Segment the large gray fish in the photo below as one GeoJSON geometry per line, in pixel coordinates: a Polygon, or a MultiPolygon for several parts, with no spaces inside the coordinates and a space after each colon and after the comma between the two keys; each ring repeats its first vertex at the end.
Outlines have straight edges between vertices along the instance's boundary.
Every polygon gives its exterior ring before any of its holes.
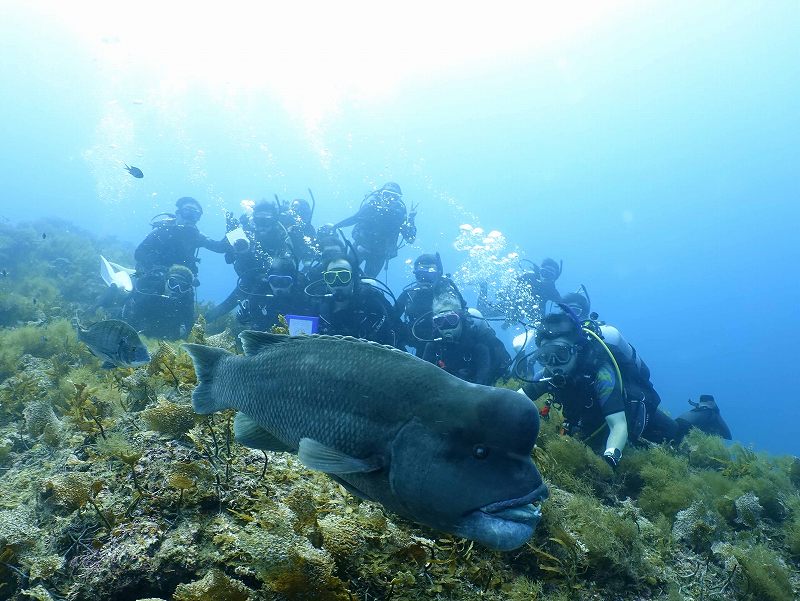
{"type": "Polygon", "coordinates": [[[509,390],[470,384],[403,351],[352,338],[333,336],[288,336],[250,331],[240,333],[246,355],[235,355],[222,349],[193,344],[183,344],[193,359],[199,383],[193,394],[193,409],[202,415],[230,407],[239,410],[234,422],[235,438],[247,447],[296,453],[307,467],[325,472],[356,496],[379,502],[388,509],[411,520],[476,541],[499,550],[511,550],[524,544],[532,535],[541,515],[538,505],[548,492],[530,456],[540,427],[536,406],[522,395],[509,390]]]}
{"type": "Polygon", "coordinates": [[[137,332],[126,322],[112,319],[98,322],[85,329],[75,321],[78,340],[86,344],[92,353],[103,361],[102,367],[108,369],[116,367],[137,367],[149,363],[150,357],[148,350],[141,340],[137,332]]]}

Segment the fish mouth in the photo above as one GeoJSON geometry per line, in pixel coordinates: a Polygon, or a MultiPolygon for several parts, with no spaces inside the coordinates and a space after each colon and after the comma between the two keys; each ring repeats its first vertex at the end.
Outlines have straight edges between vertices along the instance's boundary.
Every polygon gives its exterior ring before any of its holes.
{"type": "Polygon", "coordinates": [[[541,518],[541,502],[549,496],[547,487],[544,483],[524,496],[488,504],[465,515],[454,529],[454,533],[479,542],[491,548],[501,551],[510,551],[522,546],[531,538],[541,518]]]}
{"type": "Polygon", "coordinates": [[[521,497],[497,502],[481,507],[479,510],[491,518],[523,523],[524,524],[531,524],[534,529],[541,516],[541,502],[549,496],[547,486],[543,483],[539,487],[527,494],[521,497]]]}

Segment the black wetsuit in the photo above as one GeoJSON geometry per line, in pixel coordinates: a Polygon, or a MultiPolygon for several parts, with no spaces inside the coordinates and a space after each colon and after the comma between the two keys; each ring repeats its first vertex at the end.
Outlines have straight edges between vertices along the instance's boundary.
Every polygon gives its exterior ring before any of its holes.
{"type": "Polygon", "coordinates": [[[466,304],[460,292],[454,282],[446,277],[442,277],[433,284],[414,282],[405,288],[397,299],[394,308],[395,320],[402,324],[401,337],[400,341],[402,345],[414,348],[417,356],[422,356],[426,345],[433,337],[432,308],[434,298],[450,294],[460,301],[462,310],[466,309],[466,304]]]}
{"type": "Polygon", "coordinates": [[[337,304],[332,297],[322,298],[319,304],[320,333],[325,334],[351,336],[398,347],[398,325],[394,319],[391,305],[380,291],[368,285],[360,284],[346,306],[337,308],[337,304]]]}
{"type": "Polygon", "coordinates": [[[623,375],[624,395],[616,372],[610,361],[604,361],[598,366],[578,367],[578,376],[569,377],[564,387],[552,387],[549,382],[534,382],[525,384],[523,390],[533,401],[546,393],[552,395],[554,403],[561,405],[568,433],[584,438],[588,444],[599,449],[606,442],[605,417],[621,411],[625,411],[629,441],[633,442],[641,437],[656,443],[681,440],[687,429],[658,409],[660,399],[649,380],[644,381],[632,372],[623,375]]]}
{"type": "Polygon", "coordinates": [[[377,276],[387,261],[397,255],[399,235],[412,244],[416,237],[416,227],[407,220],[405,204],[398,198],[384,200],[379,191],[366,198],[357,213],[335,225],[336,229],[353,225],[352,235],[360,260],[365,262],[364,272],[367,277],[373,278],[377,276]]]}
{"type": "Polygon", "coordinates": [[[252,330],[267,331],[273,326],[278,324],[278,315],[315,315],[316,313],[310,298],[304,291],[306,284],[305,278],[298,276],[299,278],[287,294],[275,295],[267,283],[258,289],[249,291],[240,302],[237,316],[240,322],[252,330]]]}
{"type": "Polygon", "coordinates": [[[457,340],[436,340],[426,344],[422,359],[435,364],[461,379],[478,384],[491,385],[504,373],[511,359],[489,326],[477,324],[465,320],[462,333],[457,340]]]}
{"type": "Polygon", "coordinates": [[[195,224],[164,224],[154,228],[140,244],[135,251],[136,269],[138,273],[148,274],[157,271],[165,272],[173,265],[181,265],[190,269],[196,276],[198,272],[196,252],[200,248],[205,248],[216,253],[224,253],[231,249],[227,239],[216,241],[209,238],[200,232],[195,224]]]}

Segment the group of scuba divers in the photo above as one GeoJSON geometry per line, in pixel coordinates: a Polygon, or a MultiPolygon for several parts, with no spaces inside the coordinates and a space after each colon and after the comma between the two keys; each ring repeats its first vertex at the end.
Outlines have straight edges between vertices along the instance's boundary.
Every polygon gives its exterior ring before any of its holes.
{"type": "Polygon", "coordinates": [[[565,433],[581,438],[615,468],[627,444],[643,439],[653,442],[679,442],[692,427],[730,439],[731,435],[712,396],[702,394],[691,410],[674,419],[659,409],[660,398],[651,381],[649,368],[617,329],[598,320],[585,289],[562,296],[555,287],[562,265],[549,258],[527,270],[491,300],[482,284],[476,309],[468,306],[455,283],[445,274],[439,254],[422,254],[413,262],[414,281],[396,298],[378,276],[402,245],[416,239],[415,208],[407,209],[399,185],[391,182],[365,196],[357,213],[338,223],[313,227],[314,199],[280,200],[252,203],[238,219],[227,213],[227,235],[220,240],[208,239],[196,226],[204,211],[198,201],[188,196],[177,200],[175,213],[158,215],[151,223],[153,229],[135,251],[136,266],[130,292],[110,287],[109,296],[97,304],[116,308],[122,319],[147,336],[171,339],[185,338],[195,322],[195,289],[199,285],[197,252],[201,248],[223,254],[238,276],[236,287],[223,302],[205,314],[209,324],[233,312],[246,329],[268,331],[284,316],[292,333],[352,336],[407,350],[464,380],[487,386],[510,374],[525,383],[520,390],[534,401],[546,395],[540,414],[546,419],[552,406],[563,411],[565,433]],[[507,324],[522,321],[522,315],[536,325],[513,341],[517,356],[513,359],[488,322],[499,319],[507,324]],[[341,230],[352,227],[349,239],[341,230]]]}

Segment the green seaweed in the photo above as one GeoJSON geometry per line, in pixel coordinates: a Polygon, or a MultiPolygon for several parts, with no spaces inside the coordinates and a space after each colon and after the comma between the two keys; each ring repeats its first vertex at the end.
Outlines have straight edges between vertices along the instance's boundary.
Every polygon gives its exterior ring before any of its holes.
{"type": "MultiPolygon", "coordinates": [[[[629,447],[615,472],[581,441],[561,434],[562,417],[556,406],[543,421],[533,457],[550,487],[550,498],[542,504],[543,518],[533,538],[519,550],[501,554],[469,541],[411,523],[370,502],[357,499],[324,475],[305,469],[293,455],[245,449],[232,437],[232,410],[197,421],[189,400],[196,382],[190,357],[176,345],[147,340],[154,359],[147,368],[104,370],[77,339],[70,322],[75,310],[86,312],[103,286],[96,274],[101,241],[72,234],[55,222],[14,226],[0,223],[0,256],[11,273],[0,300],[0,364],[0,597],[11,599],[159,598],[168,601],[206,599],[347,599],[480,599],[484,601],[652,600],[793,599],[800,589],[800,459],[773,457],[693,431],[677,449],[666,445],[629,447]],[[51,246],[35,243],[45,226],[51,246]]],[[[235,351],[234,328],[210,330],[200,318],[189,339],[235,351]]],[[[105,256],[130,265],[130,253],[110,242],[105,256]]],[[[510,379],[500,385],[516,390],[521,383],[510,379]]]]}
{"type": "Polygon", "coordinates": [[[762,545],[756,545],[748,548],[735,547],[731,550],[733,555],[741,567],[743,575],[746,580],[746,598],[755,601],[792,601],[796,598],[793,593],[788,567],[776,552],[762,545]]]}

